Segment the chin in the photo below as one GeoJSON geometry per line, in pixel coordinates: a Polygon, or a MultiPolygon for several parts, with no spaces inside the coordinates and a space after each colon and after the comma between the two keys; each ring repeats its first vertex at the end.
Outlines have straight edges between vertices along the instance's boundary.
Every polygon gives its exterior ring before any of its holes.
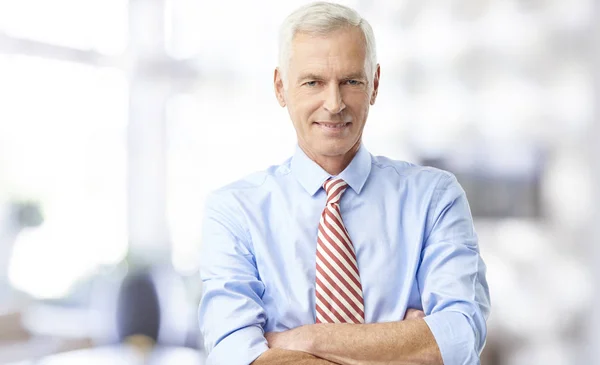
{"type": "Polygon", "coordinates": [[[347,146],[347,144],[341,145],[338,144],[340,143],[335,143],[332,145],[327,146],[325,143],[320,145],[318,149],[321,155],[331,157],[343,155],[345,154],[350,150],[352,146],[347,146]]]}

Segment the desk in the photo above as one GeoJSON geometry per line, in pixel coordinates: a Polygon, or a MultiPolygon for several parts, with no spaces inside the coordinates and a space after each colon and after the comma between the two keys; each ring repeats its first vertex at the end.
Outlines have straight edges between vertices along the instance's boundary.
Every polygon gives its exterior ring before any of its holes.
{"type": "Polygon", "coordinates": [[[204,365],[204,359],[202,353],[194,349],[179,347],[158,347],[150,353],[146,355],[129,346],[120,345],[118,346],[102,347],[72,351],[48,356],[40,359],[17,362],[8,365],[79,365],[83,364],[90,365],[166,365],[170,364],[185,365],[204,365]]]}

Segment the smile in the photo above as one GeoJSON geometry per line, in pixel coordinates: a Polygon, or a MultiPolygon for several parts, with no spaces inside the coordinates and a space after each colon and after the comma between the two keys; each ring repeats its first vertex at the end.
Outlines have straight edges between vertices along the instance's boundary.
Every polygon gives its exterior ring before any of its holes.
{"type": "Polygon", "coordinates": [[[333,123],[321,122],[317,122],[315,123],[322,127],[333,130],[342,129],[348,126],[351,123],[333,123]]]}

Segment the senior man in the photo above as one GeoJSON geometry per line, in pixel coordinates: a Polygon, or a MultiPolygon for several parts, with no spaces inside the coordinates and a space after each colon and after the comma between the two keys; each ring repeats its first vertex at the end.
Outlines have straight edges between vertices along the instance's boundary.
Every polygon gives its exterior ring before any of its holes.
{"type": "Polygon", "coordinates": [[[320,2],[301,7],[286,18],[280,30],[279,64],[274,73],[275,94],[280,105],[286,107],[298,137],[295,155],[280,165],[274,166],[217,190],[207,199],[203,233],[203,253],[201,267],[203,294],[198,314],[210,364],[242,365],[255,364],[477,364],[486,338],[486,322],[490,308],[489,290],[466,195],[451,173],[370,154],[361,141],[370,106],[376,102],[380,78],[373,32],[369,24],[355,10],[336,4],[320,2]]]}

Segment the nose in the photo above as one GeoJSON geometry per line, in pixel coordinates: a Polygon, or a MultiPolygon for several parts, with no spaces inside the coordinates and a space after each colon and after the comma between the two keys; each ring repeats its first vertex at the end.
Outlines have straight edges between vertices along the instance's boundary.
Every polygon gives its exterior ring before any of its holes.
{"type": "Polygon", "coordinates": [[[334,83],[333,85],[329,85],[325,91],[324,107],[329,113],[333,114],[337,114],[344,110],[346,106],[343,101],[339,85],[334,83]]]}

